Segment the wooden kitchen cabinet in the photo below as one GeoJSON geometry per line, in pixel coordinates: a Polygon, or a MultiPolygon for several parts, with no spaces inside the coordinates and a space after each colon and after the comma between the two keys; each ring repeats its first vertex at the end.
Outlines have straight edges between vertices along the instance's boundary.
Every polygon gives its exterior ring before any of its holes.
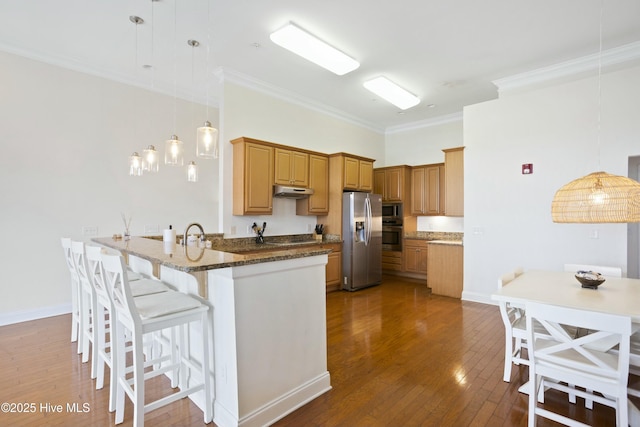
{"type": "Polygon", "coordinates": [[[327,243],[322,245],[322,248],[329,248],[333,250],[328,255],[328,260],[326,266],[326,282],[327,292],[333,291],[341,289],[342,277],[342,256],[341,251],[342,247],[342,243],[327,243]]]}
{"type": "Polygon", "coordinates": [[[382,251],[382,270],[384,271],[401,272],[403,269],[402,260],[403,262],[402,255],[402,251],[382,251]]]}
{"type": "Polygon", "coordinates": [[[296,215],[326,215],[329,211],[329,160],[328,156],[316,154],[309,154],[309,187],[314,190],[314,194],[304,199],[298,199],[296,202],[296,215]]]}
{"type": "Polygon", "coordinates": [[[414,273],[422,275],[426,278],[428,268],[427,264],[428,252],[428,242],[424,240],[405,239],[403,248],[404,266],[404,271],[410,273],[414,273]]]}
{"type": "Polygon", "coordinates": [[[271,215],[273,208],[272,202],[274,167],[274,150],[272,146],[261,144],[258,140],[243,137],[230,141],[233,145],[233,169],[234,173],[233,186],[233,215],[271,215]]]}
{"type": "Polygon", "coordinates": [[[280,148],[275,148],[275,171],[274,184],[287,185],[299,187],[309,187],[309,163],[310,159],[308,153],[280,148]]]}
{"type": "Polygon", "coordinates": [[[463,153],[464,147],[459,147],[455,148],[441,150],[445,153],[445,161],[444,165],[445,171],[445,192],[444,215],[449,216],[464,216],[464,155],[463,153]]]}
{"type": "Polygon", "coordinates": [[[400,202],[407,201],[411,186],[411,175],[409,166],[401,165],[403,166],[397,166],[374,169],[374,187],[373,192],[376,194],[381,194],[383,202],[400,202]]]}
{"type": "Polygon", "coordinates": [[[427,283],[434,295],[440,295],[457,298],[461,298],[463,286],[463,245],[430,243],[428,249],[427,267],[428,273],[427,283]]]}
{"type": "Polygon", "coordinates": [[[370,192],[373,190],[373,160],[370,159],[360,158],[342,153],[340,153],[343,163],[343,189],[346,190],[370,192]]]}
{"type": "Polygon", "coordinates": [[[411,173],[411,215],[444,215],[445,199],[444,183],[445,179],[445,173],[444,164],[432,164],[413,167],[411,173]]]}

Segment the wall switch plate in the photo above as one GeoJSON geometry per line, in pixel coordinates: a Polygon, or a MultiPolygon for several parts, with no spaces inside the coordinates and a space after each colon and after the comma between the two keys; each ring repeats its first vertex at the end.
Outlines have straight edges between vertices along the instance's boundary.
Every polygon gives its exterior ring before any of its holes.
{"type": "Polygon", "coordinates": [[[589,237],[592,239],[598,239],[599,237],[599,233],[598,229],[592,229],[589,233],[589,237]]]}
{"type": "Polygon", "coordinates": [[[235,235],[236,233],[236,226],[231,226],[230,229],[230,235],[235,235]]]}
{"type": "Polygon", "coordinates": [[[97,236],[98,232],[98,227],[96,226],[83,226],[82,229],[82,235],[85,236],[97,236]]]}
{"type": "Polygon", "coordinates": [[[145,224],[144,230],[145,234],[155,234],[159,233],[159,225],[157,225],[147,224],[146,226],[145,224]]]}

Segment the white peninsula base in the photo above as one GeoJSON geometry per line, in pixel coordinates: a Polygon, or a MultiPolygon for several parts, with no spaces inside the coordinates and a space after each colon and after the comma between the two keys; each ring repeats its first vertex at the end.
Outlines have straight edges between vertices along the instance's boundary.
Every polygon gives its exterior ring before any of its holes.
{"type": "MultiPolygon", "coordinates": [[[[327,254],[314,256],[206,270],[207,299],[213,308],[213,329],[214,403],[214,423],[220,427],[248,427],[269,425],[308,402],[331,389],[327,360],[325,269],[327,254]]],[[[197,295],[199,285],[193,275],[162,266],[159,272],[162,280],[175,286],[182,291],[197,295]]],[[[141,267],[146,262],[130,255],[130,265],[141,267]]],[[[193,400],[201,408],[204,403],[200,392],[193,400]]],[[[193,347],[193,355],[200,353],[193,347]]],[[[192,344],[199,341],[193,337],[192,344]]]]}

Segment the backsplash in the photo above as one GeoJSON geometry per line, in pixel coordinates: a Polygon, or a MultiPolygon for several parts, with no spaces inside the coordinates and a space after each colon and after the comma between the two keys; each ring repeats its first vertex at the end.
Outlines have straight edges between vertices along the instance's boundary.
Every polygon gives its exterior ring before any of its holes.
{"type": "Polygon", "coordinates": [[[410,238],[428,240],[457,240],[462,241],[464,233],[460,232],[449,232],[427,231],[416,231],[412,232],[407,232],[404,234],[404,238],[410,238]]]}

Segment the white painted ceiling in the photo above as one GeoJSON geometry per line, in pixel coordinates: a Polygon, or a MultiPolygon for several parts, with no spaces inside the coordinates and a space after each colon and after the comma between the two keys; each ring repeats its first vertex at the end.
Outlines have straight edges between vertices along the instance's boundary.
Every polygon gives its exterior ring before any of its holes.
{"type": "Polygon", "coordinates": [[[604,50],[640,40],[640,0],[400,0],[395,2],[378,0],[183,0],[176,3],[172,0],[0,0],[0,49],[12,53],[204,103],[208,92],[211,105],[216,105],[219,97],[214,70],[222,69],[223,76],[255,84],[356,120],[375,129],[384,130],[461,112],[464,106],[496,98],[497,90],[492,81],[598,52],[601,22],[604,50]],[[289,21],[293,22],[358,60],[362,66],[345,76],[337,76],[277,46],[270,41],[269,34],[289,21]],[[421,103],[401,114],[397,108],[364,89],[362,81],[379,75],[385,75],[421,98],[421,103]],[[137,27],[128,19],[132,14],[143,18],[145,23],[137,27]],[[187,39],[199,40],[200,46],[194,49],[187,45],[187,39]]]}

